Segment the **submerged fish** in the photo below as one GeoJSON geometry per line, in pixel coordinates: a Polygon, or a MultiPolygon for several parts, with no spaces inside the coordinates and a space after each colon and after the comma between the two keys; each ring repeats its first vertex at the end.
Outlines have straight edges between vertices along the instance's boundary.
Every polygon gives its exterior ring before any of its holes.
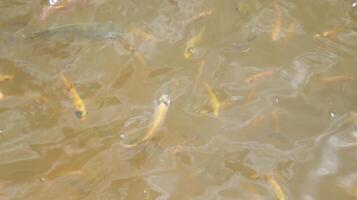
{"type": "Polygon", "coordinates": [[[40,16],[39,16],[41,21],[43,21],[47,19],[50,15],[59,12],[57,11],[61,11],[75,7],[75,6],[87,3],[88,3],[92,0],[49,0],[49,5],[43,7],[43,8],[41,11],[40,16]]]}
{"type": "Polygon", "coordinates": [[[93,39],[122,39],[123,33],[119,26],[111,22],[107,22],[103,23],[89,23],[75,24],[60,26],[37,32],[34,32],[26,36],[27,39],[33,39],[50,40],[48,39],[57,40],[70,40],[93,39]]]}
{"type": "Polygon", "coordinates": [[[153,35],[139,28],[132,28],[128,30],[128,32],[133,34],[136,37],[143,41],[155,41],[157,38],[153,35]]]}
{"type": "Polygon", "coordinates": [[[194,35],[191,39],[187,41],[185,46],[184,57],[187,59],[192,57],[194,53],[194,49],[197,43],[202,37],[204,30],[201,30],[198,34],[194,35]]]}
{"type": "Polygon", "coordinates": [[[168,111],[168,109],[171,103],[171,100],[169,96],[165,94],[159,98],[159,102],[155,110],[148,128],[146,133],[143,138],[139,140],[139,141],[132,144],[124,144],[124,146],[128,147],[132,147],[137,146],[137,145],[147,141],[155,136],[158,130],[162,125],[166,117],[166,115],[168,111]]]}
{"type": "Polygon", "coordinates": [[[282,189],[278,183],[272,175],[266,175],[265,177],[267,180],[271,185],[273,189],[278,200],[285,200],[285,195],[282,189]]]}
{"type": "Polygon", "coordinates": [[[251,83],[257,81],[259,79],[270,76],[274,74],[274,71],[273,70],[269,70],[267,71],[262,72],[255,74],[254,74],[248,77],[244,80],[246,84],[247,83],[251,83]]]}
{"type": "Polygon", "coordinates": [[[77,91],[73,84],[66,76],[62,75],[63,80],[70,97],[71,98],[75,109],[75,113],[76,117],[80,119],[84,119],[87,115],[87,111],[84,104],[77,91]]]}
{"type": "Polygon", "coordinates": [[[278,6],[276,4],[275,7],[276,15],[272,29],[271,37],[272,41],[276,41],[280,38],[281,30],[281,12],[278,6]]]}
{"type": "Polygon", "coordinates": [[[346,29],[342,26],[338,25],[338,26],[333,27],[330,29],[314,35],[314,38],[319,38],[324,37],[322,38],[330,37],[339,33],[343,31],[344,30],[346,29]]]}
{"type": "Polygon", "coordinates": [[[13,75],[0,74],[0,82],[12,80],[14,77],[13,75]]]}
{"type": "Polygon", "coordinates": [[[205,82],[204,84],[207,90],[209,98],[210,98],[210,102],[211,106],[214,116],[216,116],[216,118],[219,114],[220,109],[221,105],[216,95],[213,91],[209,84],[205,82]]]}
{"type": "Polygon", "coordinates": [[[191,18],[188,22],[189,23],[193,23],[191,22],[197,21],[205,17],[209,16],[213,14],[213,11],[212,10],[209,10],[201,12],[199,14],[191,18]]]}

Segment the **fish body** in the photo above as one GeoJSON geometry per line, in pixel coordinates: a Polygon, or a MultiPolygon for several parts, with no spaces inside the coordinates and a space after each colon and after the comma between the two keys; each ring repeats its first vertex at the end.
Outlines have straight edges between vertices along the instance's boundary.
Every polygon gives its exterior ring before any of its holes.
{"type": "Polygon", "coordinates": [[[210,98],[210,102],[214,116],[216,116],[216,118],[219,114],[220,109],[221,105],[216,95],[213,91],[209,84],[205,82],[205,86],[209,97],[210,98]]]}
{"type": "Polygon", "coordinates": [[[272,30],[271,37],[272,41],[276,41],[280,38],[281,30],[281,12],[278,6],[276,4],[275,6],[276,16],[274,21],[272,30]]]}
{"type": "Polygon", "coordinates": [[[171,103],[171,100],[169,96],[165,94],[159,98],[159,103],[155,110],[154,114],[153,115],[152,120],[150,124],[146,135],[142,140],[142,142],[146,141],[153,137],[157,131],[162,125],[166,117],[167,112],[169,107],[171,103]]]}
{"type": "Polygon", "coordinates": [[[131,33],[138,38],[143,41],[155,41],[156,39],[157,38],[153,35],[141,29],[137,28],[132,28],[127,31],[130,33],[131,33]]]}
{"type": "Polygon", "coordinates": [[[162,125],[166,117],[171,101],[170,97],[168,95],[164,94],[159,99],[158,105],[156,107],[150,123],[148,127],[147,131],[143,138],[136,142],[131,144],[125,144],[121,143],[126,147],[129,148],[134,147],[149,140],[155,136],[158,130],[162,125]]]}
{"type": "Polygon", "coordinates": [[[78,119],[84,119],[87,115],[88,114],[84,104],[77,91],[73,84],[66,76],[62,75],[63,80],[70,97],[72,100],[75,110],[75,114],[78,119]]]}
{"type": "Polygon", "coordinates": [[[39,17],[41,21],[45,21],[49,16],[60,11],[66,10],[82,4],[88,3],[91,1],[89,0],[49,0],[49,5],[43,7],[43,9],[42,9],[39,17]]]}
{"type": "Polygon", "coordinates": [[[251,83],[256,81],[260,79],[266,77],[271,76],[275,73],[274,72],[273,70],[270,70],[262,72],[252,75],[253,76],[250,76],[244,80],[246,84],[247,83],[251,83]]]}
{"type": "Polygon", "coordinates": [[[209,16],[213,14],[213,11],[212,10],[209,10],[201,12],[199,14],[191,18],[188,22],[189,23],[193,23],[191,22],[197,21],[205,17],[209,16]]]}
{"type": "Polygon", "coordinates": [[[352,75],[337,75],[335,76],[318,77],[317,79],[318,81],[327,83],[332,82],[339,82],[352,81],[354,80],[354,76],[352,75]]]}
{"type": "Polygon", "coordinates": [[[278,183],[273,176],[270,175],[266,175],[266,178],[267,180],[271,185],[273,189],[278,200],[285,200],[285,195],[282,189],[278,183]]]}
{"type": "Polygon", "coordinates": [[[12,75],[0,74],[0,82],[9,81],[9,80],[13,80],[14,76],[12,75]]]}
{"type": "Polygon", "coordinates": [[[204,31],[202,29],[198,34],[194,35],[191,39],[186,42],[185,50],[184,53],[184,57],[187,59],[192,57],[194,53],[194,49],[197,43],[202,37],[204,31]]]}
{"type": "Polygon", "coordinates": [[[336,26],[330,29],[314,35],[314,38],[318,38],[322,37],[325,38],[330,37],[338,33],[343,31],[345,29],[341,26],[336,26]]]}
{"type": "Polygon", "coordinates": [[[91,23],[73,24],[61,26],[56,27],[45,30],[44,31],[34,32],[25,37],[29,39],[54,40],[70,40],[93,39],[121,39],[123,34],[120,28],[115,24],[111,22],[106,22],[104,23],[91,23]]]}

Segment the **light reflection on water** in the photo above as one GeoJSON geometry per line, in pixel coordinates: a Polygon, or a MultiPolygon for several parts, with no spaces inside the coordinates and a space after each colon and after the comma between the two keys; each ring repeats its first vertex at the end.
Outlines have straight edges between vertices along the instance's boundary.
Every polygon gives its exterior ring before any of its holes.
{"type": "Polygon", "coordinates": [[[14,75],[14,79],[0,81],[0,91],[3,96],[0,102],[0,199],[247,199],[354,199],[357,195],[357,177],[355,171],[357,138],[356,129],[356,31],[356,6],[353,0],[285,1],[238,0],[234,1],[198,0],[155,0],[145,3],[138,1],[91,0],[51,1],[52,5],[45,1],[20,1],[0,1],[0,75],[14,75]],[[171,103],[163,123],[149,140],[130,147],[122,144],[125,139],[133,144],[148,133],[159,103],[158,98],[165,94],[170,96],[171,103]],[[88,115],[84,120],[76,119],[73,103],[61,77],[62,72],[69,76],[85,105],[88,115]],[[279,189],[284,193],[279,197],[279,189]]]}

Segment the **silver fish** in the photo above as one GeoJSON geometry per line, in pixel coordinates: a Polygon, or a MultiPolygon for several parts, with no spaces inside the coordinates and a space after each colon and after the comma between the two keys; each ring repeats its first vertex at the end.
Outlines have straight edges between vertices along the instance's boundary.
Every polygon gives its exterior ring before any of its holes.
{"type": "Polygon", "coordinates": [[[48,29],[43,31],[35,32],[26,35],[27,40],[28,39],[53,40],[66,40],[97,39],[121,39],[123,33],[119,26],[111,22],[107,22],[103,23],[91,23],[75,24],[60,26],[48,29]]]}

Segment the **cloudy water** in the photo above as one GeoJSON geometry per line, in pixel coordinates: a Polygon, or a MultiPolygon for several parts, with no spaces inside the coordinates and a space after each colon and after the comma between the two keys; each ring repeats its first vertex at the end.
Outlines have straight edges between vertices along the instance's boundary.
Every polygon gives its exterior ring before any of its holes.
{"type": "Polygon", "coordinates": [[[351,0],[174,0],[50,0],[0,0],[0,199],[9,200],[100,200],[166,200],[194,199],[199,200],[259,199],[298,200],[357,199],[357,1],[351,0]]]}

